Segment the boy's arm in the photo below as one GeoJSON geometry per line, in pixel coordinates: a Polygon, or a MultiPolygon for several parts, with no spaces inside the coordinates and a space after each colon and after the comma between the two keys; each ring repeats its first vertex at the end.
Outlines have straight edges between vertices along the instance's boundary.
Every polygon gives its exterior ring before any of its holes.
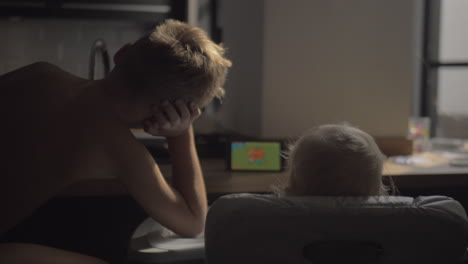
{"type": "MultiPolygon", "coordinates": [[[[186,236],[193,236],[203,231],[207,209],[207,201],[203,177],[195,147],[193,131],[191,124],[194,119],[199,116],[199,109],[190,116],[188,110],[179,108],[179,112],[183,113],[178,122],[172,122],[164,123],[163,117],[155,118],[160,121],[145,129],[148,133],[167,136],[173,171],[172,175],[173,183],[171,187],[165,180],[158,166],[145,147],[134,139],[128,140],[131,134],[128,130],[126,135],[117,136],[118,133],[113,133],[112,137],[118,136],[112,142],[120,142],[120,147],[115,147],[116,144],[110,144],[111,152],[117,165],[116,173],[126,186],[131,194],[150,216],[179,235],[186,236]]],[[[178,112],[169,107],[169,116],[178,112]]]]}
{"type": "Polygon", "coordinates": [[[200,223],[199,229],[203,230],[207,209],[207,200],[205,186],[202,172],[198,156],[195,145],[193,129],[191,125],[189,130],[180,136],[167,138],[169,151],[172,165],[172,187],[180,193],[185,200],[185,202],[195,217],[200,220],[199,225],[200,223]]]}
{"type": "Polygon", "coordinates": [[[114,155],[114,161],[117,165],[116,175],[123,183],[134,198],[146,212],[149,216],[176,233],[182,236],[194,236],[203,231],[207,208],[206,196],[203,178],[193,140],[193,133],[191,130],[176,138],[168,139],[173,165],[173,186],[170,186],[164,178],[158,166],[151,155],[143,145],[135,140],[129,140],[120,145],[120,149],[114,148],[119,154],[114,155]]]}

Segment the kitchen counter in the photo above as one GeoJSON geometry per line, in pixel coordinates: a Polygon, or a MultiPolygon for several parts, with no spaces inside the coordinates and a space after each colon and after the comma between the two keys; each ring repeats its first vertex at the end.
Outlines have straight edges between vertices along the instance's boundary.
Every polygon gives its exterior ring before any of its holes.
{"type": "MultiPolygon", "coordinates": [[[[463,167],[453,166],[449,164],[450,158],[442,153],[432,152],[427,152],[411,156],[416,162],[411,164],[398,164],[394,162],[395,158],[393,157],[387,160],[384,165],[384,177],[392,176],[397,188],[414,189],[449,188],[452,187],[468,187],[468,167],[463,167]]],[[[274,185],[280,185],[287,181],[287,172],[274,173],[270,172],[231,172],[226,169],[226,164],[224,159],[201,159],[201,163],[204,174],[206,187],[208,193],[264,192],[271,192],[274,185]]],[[[127,194],[125,187],[115,178],[105,178],[81,182],[61,192],[65,196],[89,196],[112,195],[123,195],[127,194]]],[[[163,164],[159,166],[165,177],[170,177],[171,173],[171,168],[170,164],[163,164]]]]}

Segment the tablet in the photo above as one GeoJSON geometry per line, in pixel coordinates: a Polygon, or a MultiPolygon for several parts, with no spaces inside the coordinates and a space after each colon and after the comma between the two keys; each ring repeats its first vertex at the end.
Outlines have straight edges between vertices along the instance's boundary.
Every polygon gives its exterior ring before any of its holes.
{"type": "Polygon", "coordinates": [[[281,141],[230,141],[228,151],[228,169],[232,171],[279,171],[283,170],[283,160],[282,153],[283,145],[281,141]]]}

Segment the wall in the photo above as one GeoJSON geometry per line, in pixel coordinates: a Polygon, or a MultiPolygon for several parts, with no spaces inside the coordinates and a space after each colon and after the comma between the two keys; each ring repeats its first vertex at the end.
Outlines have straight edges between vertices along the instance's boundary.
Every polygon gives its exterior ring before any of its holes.
{"type": "Polygon", "coordinates": [[[415,35],[420,33],[414,25],[414,15],[420,6],[421,1],[394,0],[357,0],[353,1],[337,0],[322,1],[316,0],[273,0],[263,1],[263,10],[238,1],[224,0],[225,10],[235,13],[225,18],[224,39],[227,46],[236,52],[231,54],[235,65],[229,80],[228,100],[233,101],[224,111],[231,113],[225,125],[244,133],[270,137],[295,136],[311,126],[327,122],[348,121],[377,136],[406,136],[408,118],[410,114],[412,92],[418,77],[417,61],[419,52],[415,47],[415,35]],[[245,124],[260,125],[260,130],[244,129],[245,124]],[[262,52],[261,56],[256,54],[253,61],[247,59],[251,53],[262,52]],[[237,58],[240,52],[251,52],[237,58]],[[234,30],[229,23],[238,25],[234,30]],[[253,113],[249,116],[246,111],[253,113]]]}
{"type": "MultiPolygon", "coordinates": [[[[101,38],[105,40],[111,58],[116,51],[124,44],[135,40],[145,32],[143,26],[137,23],[121,21],[82,19],[26,18],[13,17],[0,19],[0,34],[2,38],[0,53],[0,74],[4,73],[37,61],[47,61],[59,65],[64,69],[81,77],[87,78],[90,52],[93,43],[97,38],[101,38]]],[[[103,76],[103,74],[99,72],[100,68],[96,67],[96,77],[103,76]]]]}
{"type": "Polygon", "coordinates": [[[233,61],[233,65],[229,72],[227,81],[225,86],[226,92],[226,97],[223,101],[223,105],[219,114],[219,121],[224,128],[250,135],[259,135],[261,132],[261,124],[259,121],[261,117],[262,78],[263,66],[263,18],[264,0],[220,0],[220,4],[219,23],[222,29],[222,36],[223,42],[228,49],[227,56],[233,61]]]}

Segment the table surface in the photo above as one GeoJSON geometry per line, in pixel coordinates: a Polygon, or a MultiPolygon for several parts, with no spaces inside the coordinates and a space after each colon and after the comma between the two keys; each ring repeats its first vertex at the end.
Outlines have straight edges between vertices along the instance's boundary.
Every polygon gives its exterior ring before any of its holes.
{"type": "MultiPolygon", "coordinates": [[[[454,166],[450,165],[451,156],[441,152],[426,152],[411,156],[412,160],[417,162],[412,164],[398,164],[394,162],[395,157],[389,158],[384,165],[384,176],[391,176],[398,188],[423,189],[453,187],[468,187],[468,167],[454,166]]],[[[208,193],[227,193],[250,192],[269,192],[273,191],[275,187],[283,185],[287,182],[287,172],[232,172],[227,170],[225,159],[201,159],[201,163],[204,174],[206,187],[208,193]]],[[[65,190],[61,195],[70,196],[116,195],[128,194],[125,188],[116,178],[103,178],[79,183],[65,190]]],[[[159,166],[165,178],[171,176],[171,168],[170,164],[163,164],[159,166]]]]}

